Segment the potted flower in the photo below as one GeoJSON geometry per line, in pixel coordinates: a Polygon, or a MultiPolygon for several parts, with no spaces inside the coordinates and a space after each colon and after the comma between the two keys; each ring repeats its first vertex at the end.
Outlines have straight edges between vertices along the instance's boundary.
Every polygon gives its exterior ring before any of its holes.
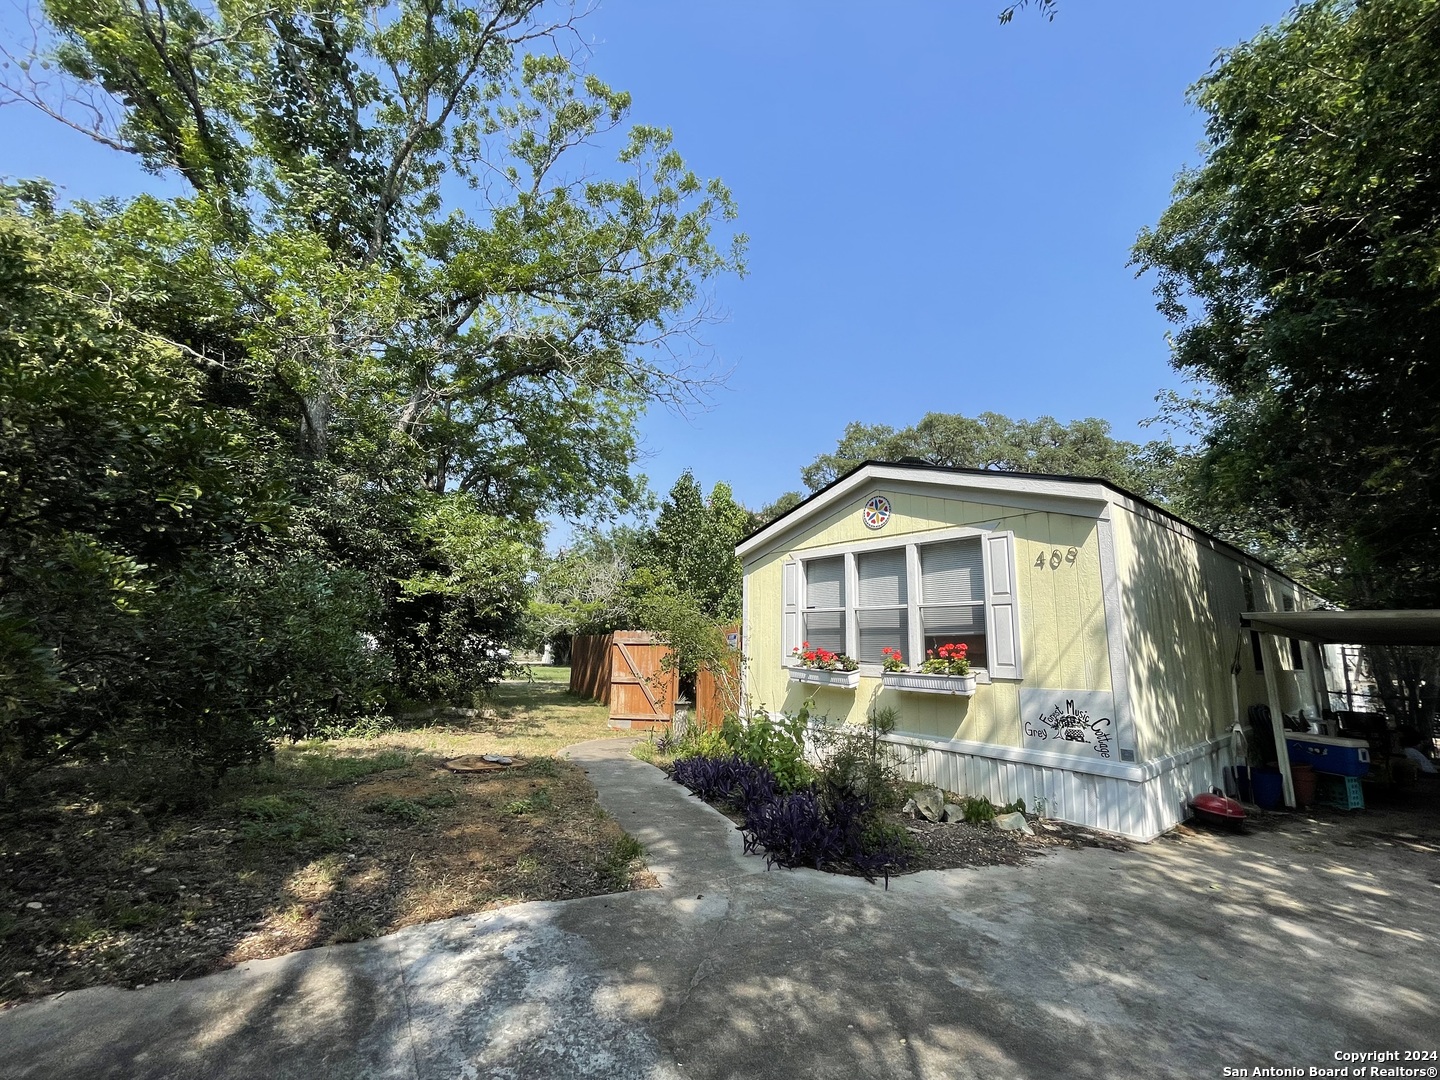
{"type": "Polygon", "coordinates": [[[859,663],[844,653],[836,653],[818,646],[813,649],[808,641],[792,650],[792,665],[788,667],[789,680],[843,688],[856,688],[859,683],[859,663]]]}
{"type": "Polygon", "coordinates": [[[971,696],[975,691],[976,679],[971,670],[968,658],[968,645],[964,643],[948,643],[927,651],[926,659],[916,671],[905,670],[898,650],[883,650],[883,667],[882,682],[885,687],[915,692],[971,696]]]}

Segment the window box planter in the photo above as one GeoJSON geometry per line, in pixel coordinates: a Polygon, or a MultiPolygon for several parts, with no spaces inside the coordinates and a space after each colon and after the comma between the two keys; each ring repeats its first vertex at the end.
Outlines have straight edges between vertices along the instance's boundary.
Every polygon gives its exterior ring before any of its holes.
{"type": "Polygon", "coordinates": [[[975,674],[964,676],[920,673],[916,672],[885,672],[882,676],[882,683],[884,687],[908,692],[972,696],[975,692],[977,682],[975,674]]]}
{"type": "Polygon", "coordinates": [[[787,666],[788,678],[793,681],[843,689],[855,689],[860,684],[860,671],[824,670],[826,669],[787,666]]]}

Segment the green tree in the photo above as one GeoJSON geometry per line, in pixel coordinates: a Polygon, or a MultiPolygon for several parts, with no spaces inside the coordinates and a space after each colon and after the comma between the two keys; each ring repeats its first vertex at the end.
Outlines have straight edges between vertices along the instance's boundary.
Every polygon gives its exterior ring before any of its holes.
{"type": "Polygon", "coordinates": [[[529,608],[530,636],[533,645],[548,641],[561,644],[571,635],[598,634],[639,626],[632,608],[633,593],[630,584],[635,571],[645,562],[650,531],[632,526],[617,526],[607,530],[592,527],[578,531],[571,544],[544,560],[538,571],[529,608]]]}
{"type": "Polygon", "coordinates": [[[749,526],[750,531],[760,528],[774,520],[798,506],[803,501],[804,497],[799,491],[787,491],[765,506],[752,514],[749,526]]]}
{"type": "Polygon", "coordinates": [[[693,597],[700,612],[715,622],[738,619],[741,613],[742,569],[734,549],[749,527],[750,514],[734,500],[729,484],[717,482],[706,499],[692,472],[686,470],[676,481],[659,512],[650,549],[654,565],[665,572],[680,591],[693,597]]]}
{"type": "Polygon", "coordinates": [[[0,446],[0,784],[74,752],[98,735],[156,738],[217,770],[264,752],[270,739],[334,715],[337,695],[363,708],[378,676],[359,636],[377,599],[363,576],[271,542],[292,521],[292,493],[275,440],[250,413],[214,401],[210,375],[177,343],[115,316],[138,285],[126,261],[94,258],[100,249],[81,215],[57,215],[44,185],[0,189],[0,446]]]}
{"type": "Polygon", "coordinates": [[[1164,444],[1140,445],[1112,438],[1107,421],[1091,418],[1063,424],[1050,417],[1016,420],[988,411],[973,418],[957,414],[928,413],[914,426],[902,429],[854,422],[848,424],[834,452],[820,455],[800,472],[804,483],[813,493],[865,460],[895,461],[914,456],[942,466],[1087,476],[1109,480],[1139,494],[1158,499],[1167,498],[1172,451],[1164,444]]]}
{"type": "Polygon", "coordinates": [[[1191,94],[1208,117],[1205,162],[1181,175],[1170,205],[1154,228],[1142,231],[1133,253],[1140,271],[1157,271],[1159,307],[1177,326],[1172,363],[1199,383],[1192,400],[1176,403],[1201,435],[1192,500],[1213,528],[1272,550],[1291,549],[1311,580],[1356,606],[1436,606],[1440,598],[1440,376],[1434,347],[1440,332],[1440,12],[1434,0],[1323,1],[1299,5],[1282,24],[1227,52],[1191,94]]]}
{"type": "Polygon", "coordinates": [[[58,40],[50,58],[69,79],[56,96],[30,78],[35,62],[10,65],[9,92],[158,171],[174,171],[189,181],[195,197],[174,202],[186,235],[157,238],[157,262],[188,252],[192,269],[233,295],[238,321],[227,359],[286,412],[305,451],[317,459],[395,441],[418,456],[419,478],[431,491],[462,490],[496,512],[587,511],[598,497],[632,497],[633,419],[646,401],[692,397],[707,381],[671,343],[705,316],[696,303],[699,282],[740,265],[741,236],[724,252],[711,243],[712,227],[734,212],[726,189],[687,170],[664,129],[636,124],[621,136],[614,175],[575,176],[574,152],[623,126],[630,97],[579,71],[554,48],[569,22],[547,20],[537,0],[278,7],[249,0],[212,7],[53,0],[44,7],[58,40]],[[97,105],[77,122],[76,102],[97,105]]]}
{"type": "Polygon", "coordinates": [[[388,663],[402,692],[462,696],[499,676],[500,643],[519,633],[529,572],[540,549],[539,513],[621,512],[644,495],[632,474],[635,417],[651,401],[688,401],[708,386],[707,367],[680,346],[705,315],[699,285],[740,265],[744,236],[716,237],[734,210],[724,185],[689,171],[663,128],[625,124],[631,101],[562,56],[570,21],[549,19],[536,0],[405,0],[367,6],[50,0],[48,51],[0,67],[5,90],[158,173],[174,172],[190,185],[185,197],[71,206],[5,201],[15,255],[5,267],[4,485],[55,496],[4,507],[0,694],[16,755],[35,761],[123,718],[150,732],[219,766],[364,706],[388,663]],[[608,139],[616,151],[611,167],[578,158],[608,139]],[[97,670],[79,664],[79,641],[97,642],[97,670]]]}

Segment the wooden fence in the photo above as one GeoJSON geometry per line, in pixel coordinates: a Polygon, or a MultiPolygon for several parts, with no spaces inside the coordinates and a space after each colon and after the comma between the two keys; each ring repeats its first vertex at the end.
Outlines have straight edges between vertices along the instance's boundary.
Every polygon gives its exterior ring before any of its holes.
{"type": "Polygon", "coordinates": [[[702,729],[719,728],[727,714],[738,714],[740,710],[740,665],[741,651],[740,628],[738,624],[721,629],[733,646],[727,669],[715,674],[704,668],[697,674],[696,681],[695,723],[702,729]]]}
{"type": "Polygon", "coordinates": [[[600,701],[610,706],[610,725],[619,728],[648,728],[672,722],[678,689],[678,673],[665,665],[671,649],[651,633],[636,631],[618,631],[608,635],[575,636],[572,641],[570,691],[578,695],[600,701]]]}
{"type": "Polygon", "coordinates": [[[578,635],[572,639],[571,654],[570,692],[579,696],[609,704],[611,696],[610,667],[611,635],[578,635]]]}

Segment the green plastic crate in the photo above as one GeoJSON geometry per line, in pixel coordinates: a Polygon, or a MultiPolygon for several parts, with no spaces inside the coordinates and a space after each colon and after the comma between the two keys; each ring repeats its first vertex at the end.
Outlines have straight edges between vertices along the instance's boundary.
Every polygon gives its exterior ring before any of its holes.
{"type": "Polygon", "coordinates": [[[1321,773],[1316,773],[1316,800],[1319,805],[1348,810],[1364,808],[1364,800],[1361,782],[1358,777],[1321,773]]]}

